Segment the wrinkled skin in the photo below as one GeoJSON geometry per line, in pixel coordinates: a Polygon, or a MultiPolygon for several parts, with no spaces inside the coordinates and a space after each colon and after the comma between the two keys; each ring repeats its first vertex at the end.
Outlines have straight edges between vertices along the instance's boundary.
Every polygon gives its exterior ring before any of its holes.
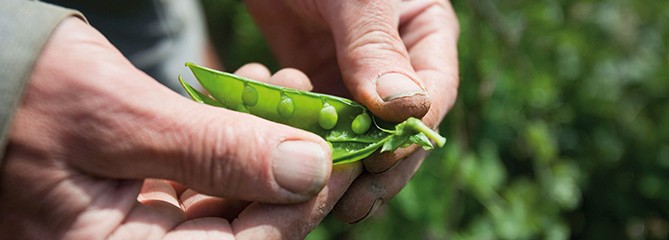
{"type": "MultiPolygon", "coordinates": [[[[332,167],[328,161],[330,154],[328,144],[315,135],[248,115],[197,104],[170,91],[134,67],[99,33],[78,19],[69,18],[55,30],[37,62],[11,126],[0,182],[0,235],[34,239],[57,238],[80,239],[114,238],[121,239],[302,239],[334,208],[338,216],[346,222],[357,222],[366,217],[383,202],[395,195],[414,173],[425,156],[425,152],[406,149],[360,163],[332,167]],[[295,172],[287,180],[279,177],[284,171],[295,172]],[[285,160],[286,152],[296,157],[285,160]]],[[[457,87],[457,23],[449,3],[433,1],[355,1],[297,0],[293,1],[246,1],[282,64],[305,71],[287,68],[272,75],[259,64],[248,64],[235,74],[288,87],[351,96],[388,120],[419,116],[432,127],[437,126],[455,100],[457,87]]]]}
{"type": "MultiPolygon", "coordinates": [[[[50,38],[37,63],[25,90],[25,95],[13,119],[0,184],[0,236],[10,236],[20,239],[97,239],[106,237],[114,239],[207,239],[265,239],[298,238],[307,234],[346,189],[329,187],[343,185],[340,181],[353,181],[347,177],[358,169],[342,168],[329,179],[331,170],[329,145],[316,135],[247,115],[198,104],[171,91],[132,66],[103,36],[79,19],[70,18],[60,24],[50,38]],[[301,165],[276,163],[274,155],[286,156],[281,146],[299,140],[309,142],[310,150],[322,152],[316,157],[301,152],[295,160],[305,162],[301,165]],[[283,184],[276,175],[276,168],[296,171],[295,176],[314,176],[313,182],[302,181],[304,186],[283,184]],[[319,164],[323,167],[321,176],[301,167],[319,164]]],[[[297,71],[285,69],[269,79],[305,77],[297,71]]],[[[251,71],[240,69],[240,74],[250,76],[258,69],[251,71]]]]}
{"type": "MultiPolygon", "coordinates": [[[[449,2],[432,0],[387,1],[375,0],[358,1],[290,0],[269,1],[265,0],[245,0],[246,5],[268,41],[282,66],[294,67],[303,71],[309,76],[316,91],[352,98],[368,107],[374,114],[390,121],[401,121],[410,116],[422,117],[423,122],[435,128],[454,103],[457,94],[458,80],[457,41],[459,30],[456,17],[449,2]],[[380,79],[389,73],[390,84],[380,84],[380,79]]],[[[337,205],[335,210],[338,217],[345,222],[357,222],[368,216],[381,204],[394,196],[415,173],[426,154],[416,146],[374,156],[364,160],[365,173],[357,179],[337,205]]]]}

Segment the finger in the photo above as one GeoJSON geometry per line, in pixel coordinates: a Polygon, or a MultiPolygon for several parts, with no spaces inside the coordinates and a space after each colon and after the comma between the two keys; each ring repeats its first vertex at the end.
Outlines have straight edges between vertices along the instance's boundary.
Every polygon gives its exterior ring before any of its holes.
{"type": "Polygon", "coordinates": [[[186,214],[186,219],[193,219],[205,217],[218,217],[225,212],[225,201],[223,198],[219,198],[197,193],[197,192],[188,188],[180,197],[180,201],[181,201],[186,214]]]}
{"type": "Polygon", "coordinates": [[[54,158],[67,160],[67,166],[97,177],[132,179],[159,178],[173,180],[206,194],[252,201],[285,203],[303,201],[314,195],[325,185],[331,170],[330,150],[328,144],[317,135],[261,119],[253,116],[195,103],[173,92],[137,69],[99,33],[83,23],[78,22],[71,25],[77,34],[57,34],[58,41],[48,41],[37,63],[23,100],[23,106],[28,106],[21,120],[27,127],[20,141],[33,142],[30,146],[54,158]],[[46,60],[59,58],[66,54],[69,64],[87,66],[84,68],[63,68],[46,60]],[[54,84],[51,78],[54,74],[67,84],[54,84]],[[41,141],[32,141],[28,136],[49,136],[41,141]],[[99,56],[92,62],[87,56],[99,56]],[[58,116],[58,124],[54,124],[54,116],[58,116]],[[66,52],[78,52],[74,56],[66,52]],[[86,76],[100,76],[92,79],[86,76]]]}
{"type": "Polygon", "coordinates": [[[290,68],[284,68],[273,75],[268,82],[272,84],[295,89],[306,91],[312,91],[313,87],[308,77],[302,72],[296,69],[290,68]]]}
{"type": "Polygon", "coordinates": [[[227,220],[220,218],[201,218],[190,220],[181,224],[165,235],[162,239],[169,240],[173,239],[178,240],[187,239],[216,240],[220,239],[229,240],[235,239],[229,223],[227,220]]]}
{"type": "Polygon", "coordinates": [[[459,80],[457,45],[459,33],[458,21],[449,1],[416,0],[403,2],[402,14],[405,19],[400,30],[403,40],[408,48],[412,64],[419,76],[424,82],[433,100],[434,105],[428,118],[433,124],[438,124],[446,113],[453,105],[456,99],[459,80]]]}
{"type": "MultiPolygon", "coordinates": [[[[181,143],[170,147],[187,149],[186,158],[178,159],[184,155],[171,156],[176,158],[172,165],[148,161],[146,168],[161,164],[165,169],[156,168],[154,174],[158,174],[161,178],[172,177],[164,175],[178,171],[177,180],[200,192],[228,198],[233,198],[251,201],[274,202],[292,202],[306,200],[319,191],[325,184],[331,168],[329,147],[321,138],[313,134],[264,120],[247,114],[242,114],[195,104],[193,116],[201,116],[195,121],[190,121],[179,127],[181,131],[190,130],[181,143]]],[[[179,149],[163,149],[169,153],[178,153],[179,149]]],[[[147,172],[137,174],[143,175],[147,172]]]]}
{"type": "Polygon", "coordinates": [[[302,71],[292,68],[285,68],[280,70],[273,75],[271,75],[268,69],[264,65],[256,63],[250,63],[243,66],[235,72],[235,74],[258,81],[280,86],[285,87],[306,91],[311,91],[313,87],[308,77],[302,71]]]}
{"type": "Polygon", "coordinates": [[[385,120],[399,122],[411,116],[421,118],[426,114],[430,107],[430,99],[421,80],[412,67],[410,57],[398,31],[400,12],[399,5],[400,1],[378,0],[374,1],[329,1],[325,4],[324,17],[332,29],[337,49],[337,55],[345,83],[355,100],[359,101],[369,108],[374,114],[385,120]]]}
{"type": "Polygon", "coordinates": [[[171,209],[175,207],[181,209],[180,204],[178,200],[176,191],[169,182],[165,180],[155,179],[146,179],[143,184],[139,195],[137,198],[138,201],[143,204],[149,206],[155,204],[160,204],[161,206],[165,203],[172,206],[169,208],[171,209]]]}
{"type": "Polygon", "coordinates": [[[336,202],[346,190],[351,183],[362,171],[360,164],[356,164],[337,165],[334,169],[332,178],[326,187],[315,197],[309,201],[297,204],[287,205],[279,205],[255,203],[244,210],[232,224],[233,229],[236,234],[237,239],[304,239],[307,234],[316,227],[321,220],[329,213],[336,202]]]}
{"type": "MultiPolygon", "coordinates": [[[[423,80],[427,90],[432,99],[432,106],[422,121],[434,129],[442,120],[444,116],[453,105],[457,97],[458,77],[457,42],[458,32],[457,21],[449,3],[424,0],[402,1],[402,38],[409,48],[412,63],[418,74],[423,80]]],[[[377,173],[386,171],[397,164],[399,160],[405,158],[419,148],[414,146],[409,148],[376,155],[364,160],[365,167],[369,172],[377,173]]]]}
{"type": "MultiPolygon", "coordinates": [[[[453,105],[457,95],[457,83],[457,79],[449,81],[444,78],[439,81],[433,81],[433,79],[444,76],[433,71],[422,71],[418,73],[425,78],[430,80],[426,84],[431,95],[435,103],[430,110],[422,120],[428,127],[437,128],[444,115],[453,105]]],[[[366,170],[371,173],[383,173],[390,170],[394,167],[398,165],[401,161],[417,151],[421,148],[415,144],[405,148],[401,148],[391,152],[377,153],[363,160],[364,165],[366,170]]]]}
{"type": "Polygon", "coordinates": [[[270,78],[271,74],[269,69],[265,66],[259,63],[249,63],[244,65],[235,71],[235,74],[241,76],[258,81],[265,82],[267,82],[270,78]]]}
{"type": "Polygon", "coordinates": [[[317,4],[301,4],[312,0],[300,1],[281,1],[247,0],[243,2],[261,32],[266,39],[278,63],[286,67],[296,67],[308,75],[317,91],[334,95],[350,98],[350,94],[341,80],[341,73],[337,63],[334,40],[329,27],[322,17],[319,10],[315,8],[317,4]]]}
{"type": "Polygon", "coordinates": [[[130,91],[99,103],[101,108],[114,109],[110,111],[87,111],[83,114],[89,116],[76,124],[69,136],[82,148],[71,160],[77,167],[94,174],[108,177],[137,179],[150,178],[170,179],[186,185],[200,192],[221,197],[231,197],[242,200],[280,203],[304,201],[318,192],[325,184],[330,175],[331,164],[329,147],[323,139],[314,134],[258,118],[250,115],[194,103],[146,79],[135,82],[138,90],[130,91]],[[99,144],[104,147],[81,147],[91,143],[99,144]]]}
{"type": "Polygon", "coordinates": [[[356,223],[361,221],[372,215],[379,207],[397,194],[401,189],[412,177],[419,167],[426,155],[426,151],[420,150],[415,154],[400,162],[398,166],[382,174],[365,174],[356,179],[336,205],[333,210],[337,218],[346,223],[356,223]]]}
{"type": "Polygon", "coordinates": [[[363,163],[366,171],[372,174],[377,174],[384,173],[392,169],[400,163],[401,161],[417,151],[420,147],[415,144],[404,148],[400,148],[394,151],[390,152],[376,153],[363,160],[363,163]]]}
{"type": "Polygon", "coordinates": [[[418,72],[426,70],[436,71],[448,75],[450,79],[457,79],[458,62],[457,61],[457,44],[459,33],[458,21],[450,3],[446,1],[417,0],[413,1],[402,2],[402,21],[400,31],[403,40],[407,47],[414,69],[418,72]]]}
{"type": "Polygon", "coordinates": [[[143,239],[158,239],[164,236],[168,231],[184,221],[183,214],[175,214],[177,210],[168,210],[173,205],[162,202],[162,204],[154,204],[149,206],[138,203],[126,217],[124,221],[120,226],[116,227],[112,233],[106,239],[117,239],[121,240],[126,239],[137,239],[139,235],[143,239]]]}
{"type": "Polygon", "coordinates": [[[176,196],[181,196],[182,193],[188,189],[188,187],[182,184],[172,181],[167,181],[171,186],[174,190],[176,194],[176,196]]]}
{"type": "Polygon", "coordinates": [[[185,221],[185,216],[176,197],[176,194],[170,183],[164,180],[154,179],[145,180],[138,198],[139,203],[130,211],[124,221],[110,234],[109,239],[123,239],[136,238],[138,234],[142,234],[142,238],[149,239],[157,239],[161,237],[175,226],[185,221]]]}
{"type": "Polygon", "coordinates": [[[225,199],[197,193],[196,191],[189,189],[180,197],[187,219],[192,219],[208,217],[221,217],[231,221],[245,208],[250,204],[250,202],[231,199],[225,199]]]}

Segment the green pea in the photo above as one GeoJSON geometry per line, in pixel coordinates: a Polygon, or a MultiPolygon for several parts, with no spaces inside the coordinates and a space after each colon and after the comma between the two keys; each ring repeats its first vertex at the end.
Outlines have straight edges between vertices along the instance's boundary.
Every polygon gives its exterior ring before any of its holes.
{"type": "Polygon", "coordinates": [[[278,104],[277,111],[279,116],[285,119],[289,118],[293,115],[295,106],[293,101],[290,97],[284,96],[283,96],[278,104]]]}
{"type": "Polygon", "coordinates": [[[250,113],[250,112],[246,106],[242,104],[237,105],[234,109],[236,111],[246,113],[250,113]]]}
{"type": "Polygon", "coordinates": [[[329,130],[335,127],[337,123],[338,119],[338,115],[336,110],[333,106],[329,105],[325,105],[321,110],[319,114],[319,125],[324,129],[329,130]]]}
{"type": "Polygon", "coordinates": [[[284,124],[314,133],[326,140],[331,147],[333,164],[343,164],[361,160],[376,152],[393,151],[398,148],[410,144],[417,144],[426,149],[433,149],[432,140],[439,146],[444,146],[445,139],[424,124],[418,119],[410,118],[406,121],[401,123],[389,123],[376,118],[368,114],[369,110],[362,105],[346,98],[286,88],[255,81],[231,74],[202,67],[191,63],[186,63],[197,79],[210,94],[203,94],[180,79],[182,85],[193,99],[201,103],[222,107],[252,114],[259,117],[284,124]]]}
{"type": "Polygon", "coordinates": [[[248,85],[244,85],[244,89],[242,92],[242,99],[245,105],[250,106],[254,106],[257,104],[258,100],[258,94],[257,90],[253,87],[248,85]]]}
{"type": "Polygon", "coordinates": [[[362,134],[366,132],[370,128],[372,121],[370,115],[365,112],[362,113],[357,116],[356,116],[351,125],[351,130],[357,134],[362,134]]]}

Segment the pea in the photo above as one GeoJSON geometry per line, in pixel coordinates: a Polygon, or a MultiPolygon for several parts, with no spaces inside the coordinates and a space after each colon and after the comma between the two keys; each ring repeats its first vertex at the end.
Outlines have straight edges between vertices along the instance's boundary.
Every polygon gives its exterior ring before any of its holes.
{"type": "Polygon", "coordinates": [[[250,112],[246,106],[242,104],[238,104],[240,105],[236,105],[238,106],[233,109],[236,111],[246,113],[250,113],[250,112]]]}
{"type": "Polygon", "coordinates": [[[333,106],[329,105],[325,105],[320,111],[319,116],[319,125],[324,129],[329,130],[333,128],[334,128],[337,123],[338,119],[338,115],[336,110],[333,106]]]}
{"type": "Polygon", "coordinates": [[[411,144],[418,144],[427,150],[433,148],[431,140],[441,147],[445,144],[445,139],[418,119],[410,118],[401,123],[389,123],[368,114],[369,110],[360,104],[346,98],[286,88],[255,81],[231,74],[206,68],[190,63],[186,63],[202,86],[209,92],[211,96],[199,92],[179,78],[182,85],[190,96],[196,101],[202,103],[248,113],[270,120],[315,133],[327,141],[331,147],[333,164],[343,164],[361,160],[378,151],[393,151],[397,148],[411,144]],[[385,126],[391,129],[385,129],[378,126],[385,126]]]}
{"type": "Polygon", "coordinates": [[[245,105],[250,106],[254,106],[257,104],[258,100],[258,94],[257,90],[253,87],[248,85],[244,85],[244,89],[242,92],[242,99],[245,105]]]}
{"type": "Polygon", "coordinates": [[[372,121],[370,115],[365,112],[362,113],[357,116],[356,116],[351,125],[351,128],[354,133],[358,134],[362,134],[366,132],[370,128],[372,121]]]}
{"type": "Polygon", "coordinates": [[[286,96],[282,96],[281,100],[278,104],[277,111],[279,116],[280,116],[285,119],[289,118],[293,115],[295,106],[294,107],[294,103],[292,99],[286,96]]]}

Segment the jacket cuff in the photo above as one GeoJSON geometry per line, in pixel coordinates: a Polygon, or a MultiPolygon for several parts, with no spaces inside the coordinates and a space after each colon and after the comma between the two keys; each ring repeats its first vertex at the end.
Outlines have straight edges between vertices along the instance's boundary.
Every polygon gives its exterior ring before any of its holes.
{"type": "Polygon", "coordinates": [[[2,170],[2,163],[5,157],[5,151],[7,144],[9,131],[13,114],[21,100],[23,89],[32,72],[34,65],[50,35],[63,19],[72,16],[78,17],[86,21],[83,15],[77,11],[35,1],[17,0],[1,0],[0,5],[0,131],[0,174],[2,170]]]}

